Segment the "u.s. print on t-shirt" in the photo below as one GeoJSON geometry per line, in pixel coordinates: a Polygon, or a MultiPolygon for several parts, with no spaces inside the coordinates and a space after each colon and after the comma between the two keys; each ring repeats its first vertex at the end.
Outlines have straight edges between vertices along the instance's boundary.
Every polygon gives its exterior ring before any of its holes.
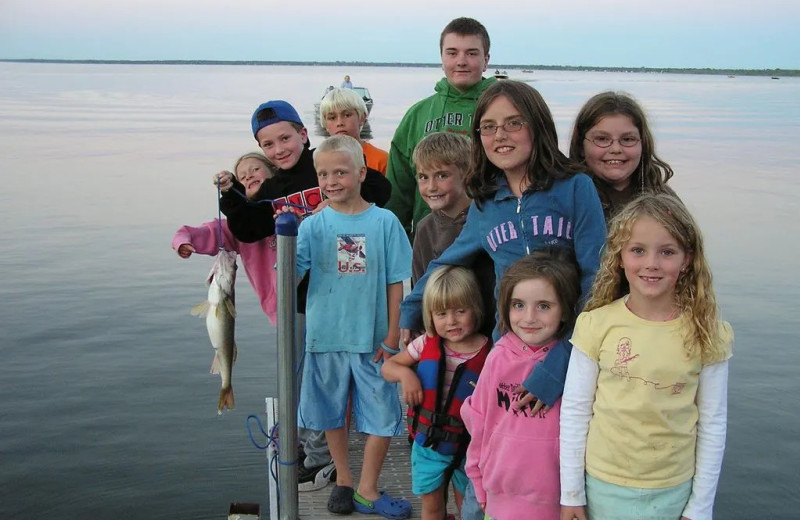
{"type": "Polygon", "coordinates": [[[341,234],[337,236],[337,254],[338,270],[339,274],[362,274],[366,273],[366,240],[364,234],[341,234]]]}

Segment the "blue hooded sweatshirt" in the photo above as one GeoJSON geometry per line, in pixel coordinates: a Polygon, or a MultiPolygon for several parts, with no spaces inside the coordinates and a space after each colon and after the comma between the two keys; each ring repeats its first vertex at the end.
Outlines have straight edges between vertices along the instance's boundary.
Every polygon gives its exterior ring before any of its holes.
{"type": "MultiPolygon", "coordinates": [[[[401,304],[400,328],[422,331],[422,296],[429,274],[442,265],[471,266],[475,257],[481,250],[485,250],[493,260],[496,278],[495,293],[497,298],[499,284],[507,268],[517,260],[540,249],[561,247],[573,249],[580,270],[581,308],[588,294],[599,264],[600,252],[605,243],[606,225],[602,208],[596,189],[590,178],[584,174],[577,174],[565,179],[554,180],[549,190],[526,192],[519,199],[512,193],[504,176],[499,176],[497,180],[498,189],[493,198],[484,202],[479,209],[474,201],[469,209],[466,222],[458,238],[440,257],[430,262],[425,274],[401,304]]],[[[524,387],[551,407],[562,393],[571,346],[565,339],[559,348],[554,349],[526,382],[524,387]]],[[[494,340],[500,336],[495,328],[494,340]]]]}

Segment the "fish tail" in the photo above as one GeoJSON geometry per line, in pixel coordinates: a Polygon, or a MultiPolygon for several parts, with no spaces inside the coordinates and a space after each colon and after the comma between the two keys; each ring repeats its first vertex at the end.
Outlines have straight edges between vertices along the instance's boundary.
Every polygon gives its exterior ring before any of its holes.
{"type": "Polygon", "coordinates": [[[218,413],[220,413],[225,409],[235,409],[235,404],[234,395],[232,386],[228,386],[227,388],[222,388],[220,392],[219,402],[218,407],[218,413]]]}

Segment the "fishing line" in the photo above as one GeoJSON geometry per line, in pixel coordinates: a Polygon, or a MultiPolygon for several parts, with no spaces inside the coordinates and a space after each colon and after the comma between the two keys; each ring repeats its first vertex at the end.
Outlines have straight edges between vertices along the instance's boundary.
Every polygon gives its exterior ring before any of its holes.
{"type": "Polygon", "coordinates": [[[224,249],[223,235],[221,213],[221,190],[219,180],[217,182],[218,198],[217,196],[218,208],[218,223],[219,245],[219,251],[223,251],[224,249]]]}

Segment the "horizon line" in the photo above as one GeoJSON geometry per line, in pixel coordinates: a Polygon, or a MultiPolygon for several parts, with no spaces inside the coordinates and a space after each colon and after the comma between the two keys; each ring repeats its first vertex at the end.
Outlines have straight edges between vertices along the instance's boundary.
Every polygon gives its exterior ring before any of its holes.
{"type": "MultiPolygon", "coordinates": [[[[441,63],[397,62],[345,61],[262,60],[217,60],[197,59],[193,60],[179,59],[147,60],[113,59],[67,59],[45,58],[0,58],[0,62],[27,63],[124,64],[202,65],[258,65],[317,66],[390,67],[440,67],[441,63]]],[[[786,75],[800,76],[800,69],[766,68],[761,69],[751,68],[676,67],[638,66],[553,65],[533,64],[491,64],[487,69],[552,70],[610,71],[620,72],[703,73],[754,73],[773,74],[778,73],[786,75]]]]}

